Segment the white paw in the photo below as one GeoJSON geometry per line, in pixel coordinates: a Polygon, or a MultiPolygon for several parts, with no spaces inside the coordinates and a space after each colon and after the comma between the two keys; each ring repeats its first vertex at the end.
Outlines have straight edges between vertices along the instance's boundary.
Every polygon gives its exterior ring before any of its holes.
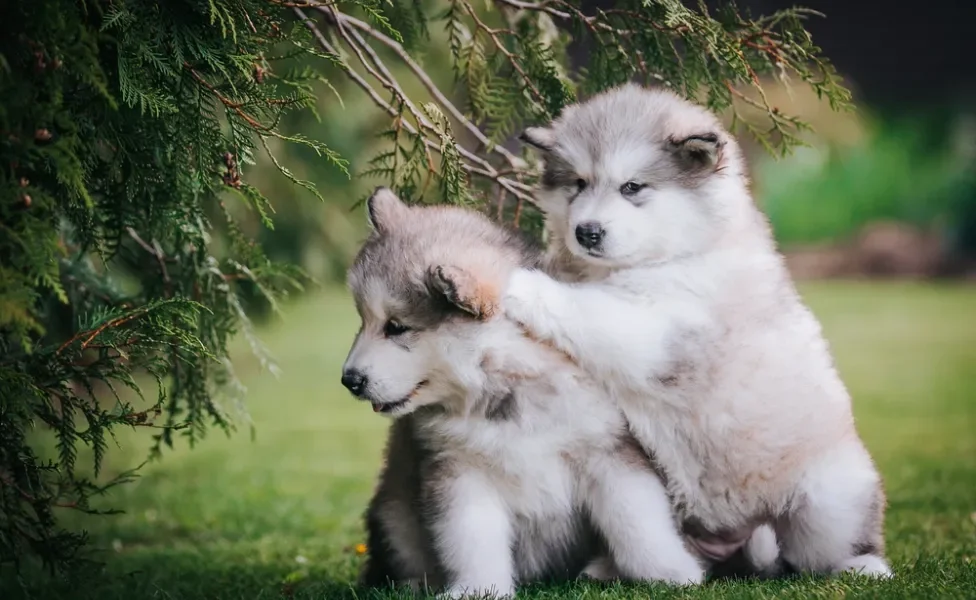
{"type": "Polygon", "coordinates": [[[893,577],[893,573],[887,562],[879,556],[867,554],[851,558],[844,561],[835,571],[839,573],[844,572],[850,572],[858,576],[886,579],[893,577]]]}
{"type": "Polygon", "coordinates": [[[661,574],[650,579],[664,582],[673,585],[681,586],[686,585],[697,585],[703,583],[705,576],[704,569],[694,559],[689,559],[681,564],[666,566],[660,569],[661,574]]]}
{"type": "Polygon", "coordinates": [[[438,598],[446,600],[502,599],[513,598],[515,594],[515,589],[513,585],[509,584],[474,585],[455,584],[446,588],[442,593],[438,594],[438,598]]]}
{"type": "Polygon", "coordinates": [[[751,567],[761,573],[772,571],[776,569],[780,551],[775,532],[769,524],[759,526],[752,534],[744,548],[745,555],[751,567]]]}
{"type": "Polygon", "coordinates": [[[511,275],[502,300],[502,309],[510,319],[538,335],[542,333],[544,318],[541,286],[546,282],[539,279],[548,277],[542,273],[525,269],[517,269],[511,275]]]}
{"type": "Polygon", "coordinates": [[[660,582],[676,586],[697,585],[703,583],[705,579],[705,570],[691,555],[669,557],[667,560],[661,556],[654,558],[640,570],[628,575],[627,579],[650,582],[660,582]]]}

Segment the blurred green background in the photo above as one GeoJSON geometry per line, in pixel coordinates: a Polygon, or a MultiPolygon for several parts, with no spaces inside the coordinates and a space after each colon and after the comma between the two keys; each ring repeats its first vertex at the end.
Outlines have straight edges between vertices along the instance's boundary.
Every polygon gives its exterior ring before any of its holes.
{"type": "MultiPolygon", "coordinates": [[[[976,308],[976,136],[975,103],[942,101],[876,106],[856,95],[857,112],[836,114],[798,83],[789,89],[770,82],[768,94],[774,104],[814,125],[805,147],[785,158],[774,158],[743,138],[757,200],[767,214],[806,299],[821,320],[853,398],[859,427],[885,477],[890,501],[887,531],[895,571],[910,577],[890,583],[724,584],[707,588],[695,597],[841,597],[853,592],[906,598],[962,597],[976,589],[976,308]]],[[[281,177],[271,164],[258,163],[242,174],[274,201],[274,230],[263,229],[258,215],[237,207],[247,231],[259,238],[271,258],[301,264],[319,283],[286,305],[283,317],[265,315],[260,332],[281,366],[280,378],[263,371],[241,342],[236,355],[235,369],[248,387],[248,418],[229,439],[215,431],[195,449],[180,447],[145,467],[136,483],[120,487],[99,503],[126,511],[120,516],[89,518],[66,513],[73,526],[88,529],[111,578],[83,586],[31,588],[41,597],[142,598],[360,597],[350,587],[361,559],[362,515],[378,469],[387,422],[350,398],[339,384],[340,367],[359,323],[342,281],[346,268],[365,235],[365,217],[354,204],[381,181],[345,176],[302,148],[283,146],[274,150],[297,176],[315,182],[325,199],[321,202],[281,177]]],[[[325,69],[343,101],[322,85],[319,122],[309,116],[293,119],[287,127],[325,142],[351,160],[353,172],[361,171],[382,141],[375,137],[390,121],[356,88],[325,69]]],[[[151,432],[124,432],[116,441],[125,451],[108,453],[106,477],[137,465],[145,458],[151,432]]],[[[442,89],[449,89],[452,77],[446,56],[429,53],[423,63],[442,89]]],[[[538,590],[533,597],[601,597],[601,588],[585,586],[568,590],[538,590]]],[[[630,597],[680,597],[681,592],[645,587],[629,590],[630,597]]],[[[11,585],[6,592],[18,597],[25,591],[11,585]]]]}

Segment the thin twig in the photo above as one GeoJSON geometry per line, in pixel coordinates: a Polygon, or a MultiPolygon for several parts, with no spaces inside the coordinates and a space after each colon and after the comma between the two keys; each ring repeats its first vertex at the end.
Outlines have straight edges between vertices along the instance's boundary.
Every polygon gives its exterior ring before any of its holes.
{"type": "MultiPolygon", "coordinates": [[[[398,112],[378,94],[364,78],[350,68],[344,61],[340,61],[339,65],[350,79],[368,94],[375,104],[393,116],[397,116],[398,112]]],[[[312,33],[321,47],[329,54],[340,57],[339,53],[322,33],[311,19],[299,8],[295,7],[294,11],[301,21],[312,33]]],[[[417,132],[410,123],[404,123],[405,127],[416,136],[417,132]]]]}
{"type": "Polygon", "coordinates": [[[505,202],[506,197],[504,188],[498,185],[498,192],[496,197],[497,211],[497,219],[499,222],[503,222],[503,210],[505,202]]]}
{"type": "MultiPolygon", "coordinates": [[[[366,69],[392,92],[399,102],[403,103],[420,127],[439,137],[440,133],[434,125],[413,103],[379,56],[358,32],[345,29],[342,24],[342,14],[333,8],[332,23],[338,23],[337,30],[339,34],[354,51],[366,69]],[[381,78],[365,61],[363,53],[369,57],[372,64],[383,74],[381,78]]],[[[498,173],[487,160],[458,144],[457,149],[463,157],[479,165],[488,177],[495,178],[498,173]]]]}
{"type": "Polygon", "coordinates": [[[85,350],[92,341],[102,332],[111,327],[116,327],[146,314],[147,310],[143,309],[125,316],[111,319],[94,330],[89,330],[78,332],[59,347],[55,354],[59,354],[75,342],[87,335],[86,339],[81,343],[81,350],[85,350]]]}
{"type": "Polygon", "coordinates": [[[485,32],[492,40],[497,50],[505,56],[512,67],[519,75],[535,100],[542,107],[546,106],[545,99],[521,66],[513,53],[509,51],[498,37],[499,30],[488,27],[477,15],[476,11],[467,3],[463,3],[464,9],[476,24],[477,28],[485,32]]]}
{"type": "Polygon", "coordinates": [[[260,132],[272,132],[272,127],[265,126],[242,110],[243,103],[234,102],[219,92],[214,86],[210,84],[191,67],[188,62],[184,62],[184,66],[195,80],[213,94],[228,108],[232,110],[248,123],[252,127],[260,132]]]}
{"type": "Polygon", "coordinates": [[[0,482],[14,490],[24,500],[32,504],[41,503],[55,507],[76,509],[80,508],[76,502],[64,503],[56,501],[54,496],[47,498],[39,498],[23,490],[15,483],[11,477],[0,470],[0,482]]]}
{"type": "MultiPolygon", "coordinates": [[[[334,25],[343,18],[327,13],[326,18],[335,26],[339,35],[352,50],[367,71],[372,76],[391,92],[398,101],[402,101],[417,122],[417,126],[403,119],[402,127],[412,135],[420,139],[426,148],[438,153],[442,151],[440,144],[428,138],[418,127],[428,130],[436,134],[436,128],[409,101],[399,84],[391,77],[392,81],[382,74],[377,69],[389,73],[385,66],[375,66],[374,62],[367,60],[363,46],[369,46],[354,30],[348,36],[345,29],[340,29],[341,25],[334,25]]],[[[463,158],[473,164],[463,163],[462,167],[470,174],[485,178],[495,182],[517,198],[534,203],[531,187],[519,181],[503,176],[488,161],[458,144],[458,150],[463,158]]],[[[380,96],[370,83],[343,61],[339,61],[339,65],[351,80],[367,93],[374,103],[393,118],[398,118],[400,113],[395,107],[380,96]]],[[[312,33],[318,43],[327,53],[339,57],[339,53],[318,27],[316,23],[298,7],[292,9],[302,22],[312,33]]],[[[379,57],[372,53],[381,65],[379,57]]],[[[517,169],[513,168],[513,172],[518,173],[517,169]]]]}
{"type": "Polygon", "coordinates": [[[501,155],[515,168],[524,168],[526,162],[513,154],[503,147],[493,144],[482,131],[463,115],[459,109],[443,94],[426,73],[409,55],[400,43],[360,20],[342,13],[338,13],[340,19],[363,31],[368,35],[386,46],[399,56],[436,100],[468,131],[488,150],[494,151],[501,155]]]}
{"type": "MultiPolygon", "coordinates": [[[[431,132],[436,136],[441,135],[437,129],[417,108],[412,102],[382,60],[357,31],[343,29],[341,13],[333,8],[332,13],[333,22],[337,24],[337,30],[340,36],[351,46],[366,69],[378,79],[406,106],[417,122],[419,126],[431,132]],[[363,53],[369,56],[373,65],[382,73],[383,77],[379,77],[364,61],[363,53]]],[[[472,173],[479,174],[499,182],[507,189],[515,193],[514,188],[522,187],[525,191],[530,192],[532,188],[520,186],[519,182],[511,181],[502,183],[497,171],[487,160],[465,148],[457,143],[458,152],[466,159],[477,164],[481,168],[473,167],[467,170],[472,173]]]]}
{"type": "Polygon", "coordinates": [[[166,264],[167,259],[162,250],[158,242],[154,239],[151,245],[143,240],[135,230],[131,227],[127,227],[127,232],[132,239],[156,259],[159,266],[164,283],[168,289],[171,281],[166,264]]]}

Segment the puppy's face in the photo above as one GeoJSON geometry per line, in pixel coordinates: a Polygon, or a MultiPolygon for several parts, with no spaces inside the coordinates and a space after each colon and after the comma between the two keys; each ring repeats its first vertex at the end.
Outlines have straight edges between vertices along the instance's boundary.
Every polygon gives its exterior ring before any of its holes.
{"type": "MultiPolygon", "coordinates": [[[[369,201],[369,211],[374,230],[349,272],[348,279],[362,323],[343,368],[342,383],[357,397],[371,403],[375,412],[394,417],[404,416],[426,405],[464,402],[468,391],[480,387],[484,376],[480,365],[486,341],[487,323],[495,313],[500,288],[488,263],[494,262],[479,254],[476,232],[482,221],[469,213],[406,206],[388,190],[379,189],[369,201]]],[[[463,411],[465,406],[444,406],[453,411],[463,411]]],[[[498,271],[497,281],[505,281],[498,271]]]]}
{"type": "Polygon", "coordinates": [[[551,232],[571,254],[588,263],[612,268],[662,262],[701,251],[719,233],[722,224],[721,207],[716,205],[714,182],[722,176],[727,136],[709,114],[670,95],[629,86],[573,107],[548,128],[529,128],[521,138],[542,152],[545,168],[539,200],[551,232]]]}

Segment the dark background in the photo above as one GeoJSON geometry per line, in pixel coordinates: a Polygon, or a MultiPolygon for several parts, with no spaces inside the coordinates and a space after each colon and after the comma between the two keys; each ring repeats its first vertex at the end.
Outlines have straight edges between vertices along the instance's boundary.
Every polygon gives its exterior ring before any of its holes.
{"type": "MultiPolygon", "coordinates": [[[[922,2],[843,0],[742,0],[736,4],[756,16],[797,5],[823,12],[826,18],[811,17],[807,24],[815,42],[834,63],[857,99],[887,113],[976,102],[976,2],[969,0],[929,0],[922,2]]],[[[611,0],[598,0],[583,3],[593,7],[612,7],[615,3],[611,0]]],[[[721,5],[722,1],[710,0],[705,3],[711,8],[721,5]]]]}

